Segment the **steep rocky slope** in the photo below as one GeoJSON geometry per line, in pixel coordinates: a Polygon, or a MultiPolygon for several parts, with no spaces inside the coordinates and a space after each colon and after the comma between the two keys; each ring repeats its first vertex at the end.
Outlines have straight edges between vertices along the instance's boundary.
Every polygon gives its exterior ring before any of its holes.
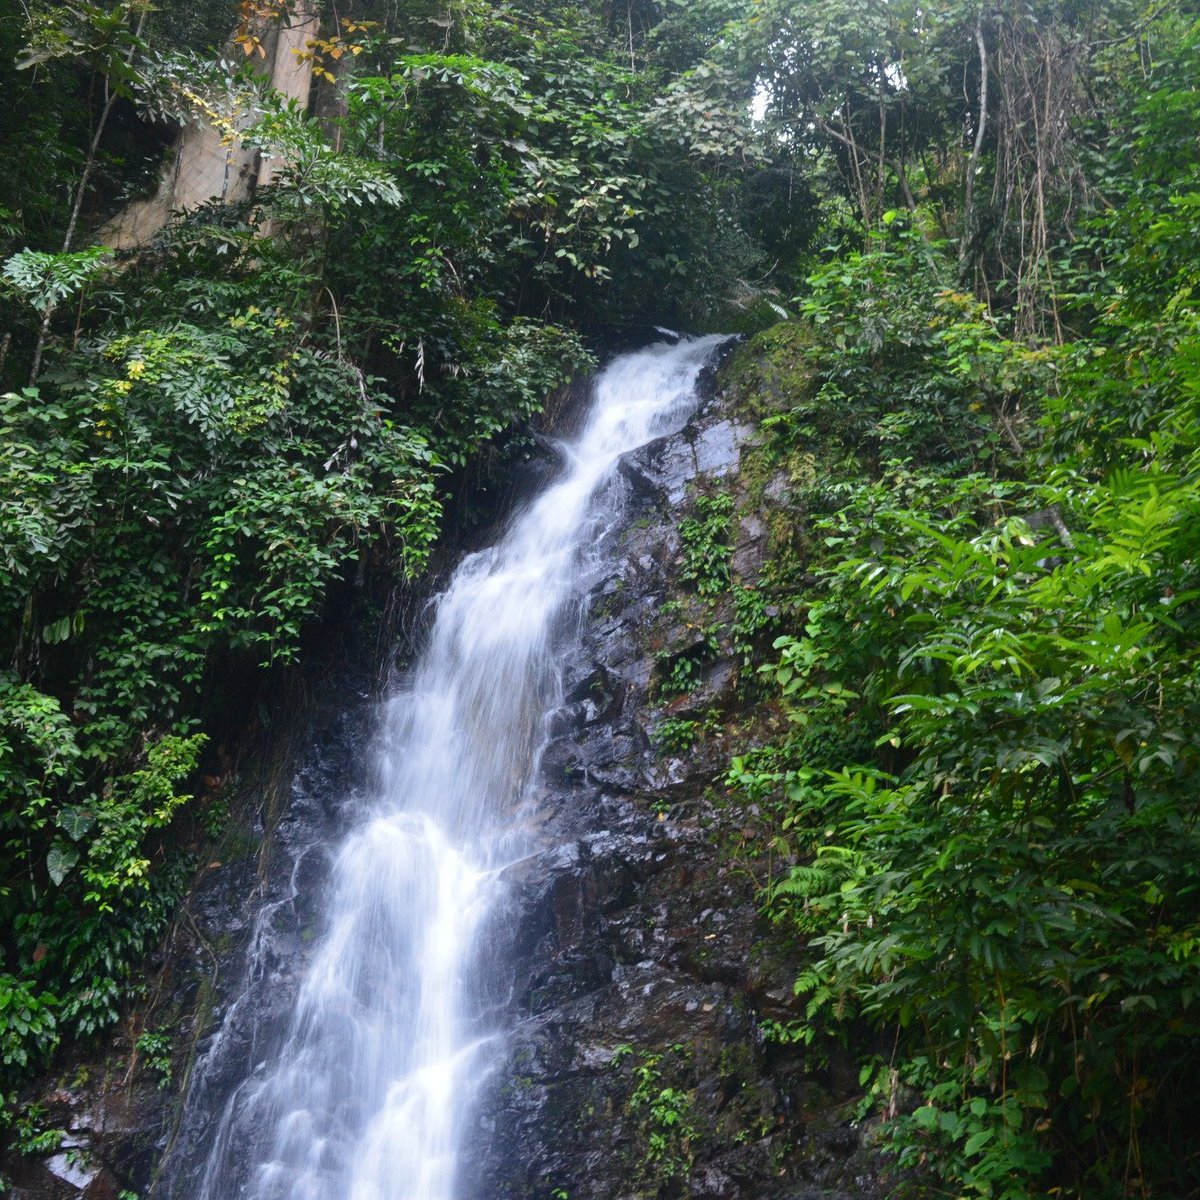
{"type": "Polygon", "coordinates": [[[732,515],[722,541],[737,585],[753,588],[767,547],[769,520],[750,506],[740,460],[753,428],[731,417],[715,375],[706,404],[685,430],[634,454],[624,467],[629,519],[615,537],[610,570],[592,595],[580,643],[568,662],[566,696],[543,760],[545,803],[562,842],[528,867],[522,885],[521,960],[513,995],[519,1018],[510,1064],[480,1122],[480,1196],[605,1200],[662,1195],[764,1200],[877,1195],[876,1168],[853,1119],[855,1080],[846,1063],[815,1062],[764,1037],[764,1023],[794,1017],[794,969],[759,919],[758,892],[769,863],[746,846],[756,833],[722,797],[729,757],[763,718],[738,688],[743,659],[733,595],[698,598],[693,557],[680,528],[723,496],[732,515]]]}
{"type": "MultiPolygon", "coordinates": [[[[564,703],[550,720],[539,785],[546,851],[513,869],[515,953],[508,998],[511,1050],[481,1109],[467,1168],[479,1200],[607,1200],[683,1196],[733,1200],[817,1200],[880,1195],[877,1166],[854,1119],[856,1080],[849,1064],[771,1040],[767,1030],[798,1015],[792,989],[796,962],[759,916],[760,887],[776,864],[756,843],[755,815],[731,806],[722,783],[731,756],[773,720],[742,677],[748,645],[742,602],[751,594],[788,493],[784,481],[749,482],[754,427],[734,416],[714,370],[703,406],[686,428],[641,450],[621,466],[624,518],[609,534],[575,630],[564,634],[564,703]]],[[[51,1096],[51,1116],[72,1129],[57,1157],[26,1162],[17,1194],[33,1200],[116,1197],[122,1189],[180,1200],[194,1194],[216,1116],[255,1051],[255,1030],[286,1014],[317,926],[331,849],[361,786],[374,720],[367,682],[346,678],[310,720],[312,746],[277,806],[263,799],[254,820],[203,873],[181,916],[141,1028],[169,1029],[175,1056],[173,1082],[164,1091],[146,1058],[130,1067],[131,1024],[109,1063],[51,1096]],[[187,1106],[202,1117],[179,1123],[183,1091],[199,1063],[204,1064],[187,1106]]]]}

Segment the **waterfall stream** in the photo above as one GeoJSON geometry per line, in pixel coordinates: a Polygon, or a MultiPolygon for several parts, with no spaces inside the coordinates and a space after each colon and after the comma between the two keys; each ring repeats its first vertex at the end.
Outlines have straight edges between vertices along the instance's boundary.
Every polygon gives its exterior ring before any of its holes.
{"type": "Polygon", "coordinates": [[[683,425],[695,404],[697,376],[721,339],[715,336],[653,346],[615,359],[598,377],[581,433],[565,446],[562,475],[515,517],[496,546],[465,558],[436,604],[426,651],[399,690],[384,703],[376,749],[376,786],[335,857],[324,902],[324,923],[277,1050],[262,1062],[247,1062],[212,1139],[197,1200],[456,1200],[460,1149],[475,1117],[473,1098],[504,1052],[503,951],[508,868],[539,847],[531,786],[548,716],[560,699],[559,651],[620,509],[611,482],[620,456],[683,425]]]}

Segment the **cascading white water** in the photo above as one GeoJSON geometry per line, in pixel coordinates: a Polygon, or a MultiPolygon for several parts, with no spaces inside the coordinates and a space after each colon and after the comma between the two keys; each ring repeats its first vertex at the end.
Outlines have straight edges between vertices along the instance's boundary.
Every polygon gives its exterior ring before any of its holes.
{"type": "Polygon", "coordinates": [[[564,448],[564,475],[517,517],[497,546],[466,558],[439,600],[428,648],[405,688],[388,701],[381,724],[378,794],[338,853],[329,886],[326,928],[304,979],[282,1050],[241,1085],[226,1112],[208,1158],[200,1200],[454,1200],[459,1150],[480,1083],[499,1056],[503,1034],[489,1017],[487,956],[505,888],[503,869],[536,846],[527,796],[547,716],[560,695],[554,650],[571,598],[579,595],[592,551],[613,517],[605,487],[622,455],[683,424],[695,401],[695,381],[720,336],[659,345],[616,359],[596,380],[591,411],[580,436],[564,448]]]}

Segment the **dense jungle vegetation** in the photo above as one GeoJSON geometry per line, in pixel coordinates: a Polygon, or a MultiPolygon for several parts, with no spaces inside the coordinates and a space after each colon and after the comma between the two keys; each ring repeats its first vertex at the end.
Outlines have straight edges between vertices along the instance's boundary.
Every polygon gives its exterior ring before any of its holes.
{"type": "Polygon", "coordinates": [[[764,471],[785,474],[795,499],[759,586],[742,595],[759,702],[786,716],[786,732],[732,763],[731,794],[769,819],[778,867],[762,899],[779,935],[804,946],[804,1019],[767,1032],[779,1039],[850,1044],[904,1187],[919,1196],[1185,1197],[1199,1195],[1200,851],[1196,729],[1200,728],[1200,10],[1184,0],[369,0],[326,6],[305,51],[318,83],[307,111],[272,94],[257,69],[271,24],[297,19],[290,0],[41,3],[0,22],[4,169],[0,179],[0,823],[1,835],[0,1092],[15,1117],[21,1080],[116,1020],[195,866],[185,847],[221,814],[203,779],[223,775],[212,734],[254,680],[288,670],[317,622],[364,578],[419,577],[468,465],[520,456],[530,421],[614,328],[643,321],[751,331],[791,314],[742,349],[731,386],[757,408],[764,471]],[[154,183],[174,131],[196,120],[277,164],[272,179],[244,201],[183,212],[135,252],[104,249],[104,222],[154,183]]]}

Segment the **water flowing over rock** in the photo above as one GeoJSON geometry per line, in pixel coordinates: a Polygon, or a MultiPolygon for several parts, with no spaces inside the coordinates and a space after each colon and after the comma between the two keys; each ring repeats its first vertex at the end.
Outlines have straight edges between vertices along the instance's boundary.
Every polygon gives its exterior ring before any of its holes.
{"type": "MultiPolygon", "coordinates": [[[[230,1197],[450,1200],[471,1183],[459,1162],[480,1118],[476,1103],[480,1089],[506,1058],[513,993],[528,988],[512,971],[545,906],[529,892],[544,854],[573,856],[578,848],[558,846],[553,797],[536,780],[540,749],[554,750],[565,704],[579,704],[584,681],[571,676],[582,602],[602,575],[627,499],[615,472],[620,458],[681,428],[696,402],[695,380],[720,337],[657,346],[616,360],[597,381],[594,404],[579,435],[564,448],[568,464],[562,477],[520,514],[497,546],[466,559],[437,603],[427,650],[382,716],[373,780],[334,806],[353,828],[329,861],[329,834],[293,851],[289,885],[257,917],[242,995],[234,999],[197,1068],[182,1132],[156,1195],[220,1200],[230,1197]],[[281,948],[281,934],[299,913],[314,948],[281,948]],[[243,1075],[231,1096],[218,1099],[239,1068],[243,1075]]],[[[622,842],[586,850],[615,879],[592,882],[604,891],[638,868],[613,857],[622,842]]],[[[609,762],[646,748],[640,729],[615,732],[609,762]]],[[[571,899],[578,873],[566,871],[561,901],[589,920],[583,899],[571,899]]],[[[593,753],[589,769],[598,779],[608,764],[593,753]]]]}
{"type": "Polygon", "coordinates": [[[759,917],[760,888],[769,866],[752,845],[754,817],[726,801],[722,780],[730,759],[763,718],[743,685],[732,596],[710,597],[702,624],[694,588],[684,580],[681,524],[704,497],[727,493],[737,501],[727,546],[734,583],[753,589],[766,552],[772,511],[787,494],[768,479],[754,504],[740,462],[754,431],[724,409],[712,362],[722,338],[665,343],[617,357],[573,416],[580,428],[546,456],[532,497],[493,547],[467,557],[426,612],[424,649],[381,706],[352,675],[321,705],[283,807],[264,801],[258,823],[208,867],[186,902],[154,993],[161,998],[155,1022],[173,1030],[180,1106],[165,1103],[153,1080],[125,1063],[55,1092],[70,1154],[24,1161],[15,1180],[18,1200],[116,1196],[125,1187],[156,1200],[650,1200],[870,1200],[885,1193],[853,1112],[858,1086],[851,1062],[767,1036],[803,1014],[792,988],[797,959],[759,917]],[[663,689],[663,674],[684,657],[696,666],[686,692],[663,689]],[[663,735],[672,720],[704,728],[684,749],[663,735]]]}
{"type": "MultiPolygon", "coordinates": [[[[700,388],[709,396],[682,430],[654,440],[621,461],[625,518],[601,551],[587,619],[564,655],[563,704],[551,717],[538,787],[554,845],[521,863],[510,1054],[478,1108],[473,1197],[519,1200],[635,1200],[676,1197],[750,1200],[865,1200],[885,1194],[867,1129],[855,1122],[856,1068],[835,1051],[826,1058],[767,1039],[764,1029],[803,1015],[793,989],[797,967],[759,919],[760,887],[769,862],[736,854],[744,815],[724,803],[722,783],[732,751],[724,733],[752,714],[738,689],[742,658],[732,641],[733,597],[718,597],[709,627],[701,630],[681,579],[681,520],[698,496],[725,491],[744,500],[740,452],[755,431],[724,413],[711,376],[700,388]],[[662,674],[673,658],[695,652],[697,673],[687,694],[665,697],[662,674]],[[684,750],[668,750],[660,731],[671,718],[712,727],[684,750]]],[[[753,588],[767,548],[766,516],[743,503],[728,543],[734,580],[753,588]]]]}

